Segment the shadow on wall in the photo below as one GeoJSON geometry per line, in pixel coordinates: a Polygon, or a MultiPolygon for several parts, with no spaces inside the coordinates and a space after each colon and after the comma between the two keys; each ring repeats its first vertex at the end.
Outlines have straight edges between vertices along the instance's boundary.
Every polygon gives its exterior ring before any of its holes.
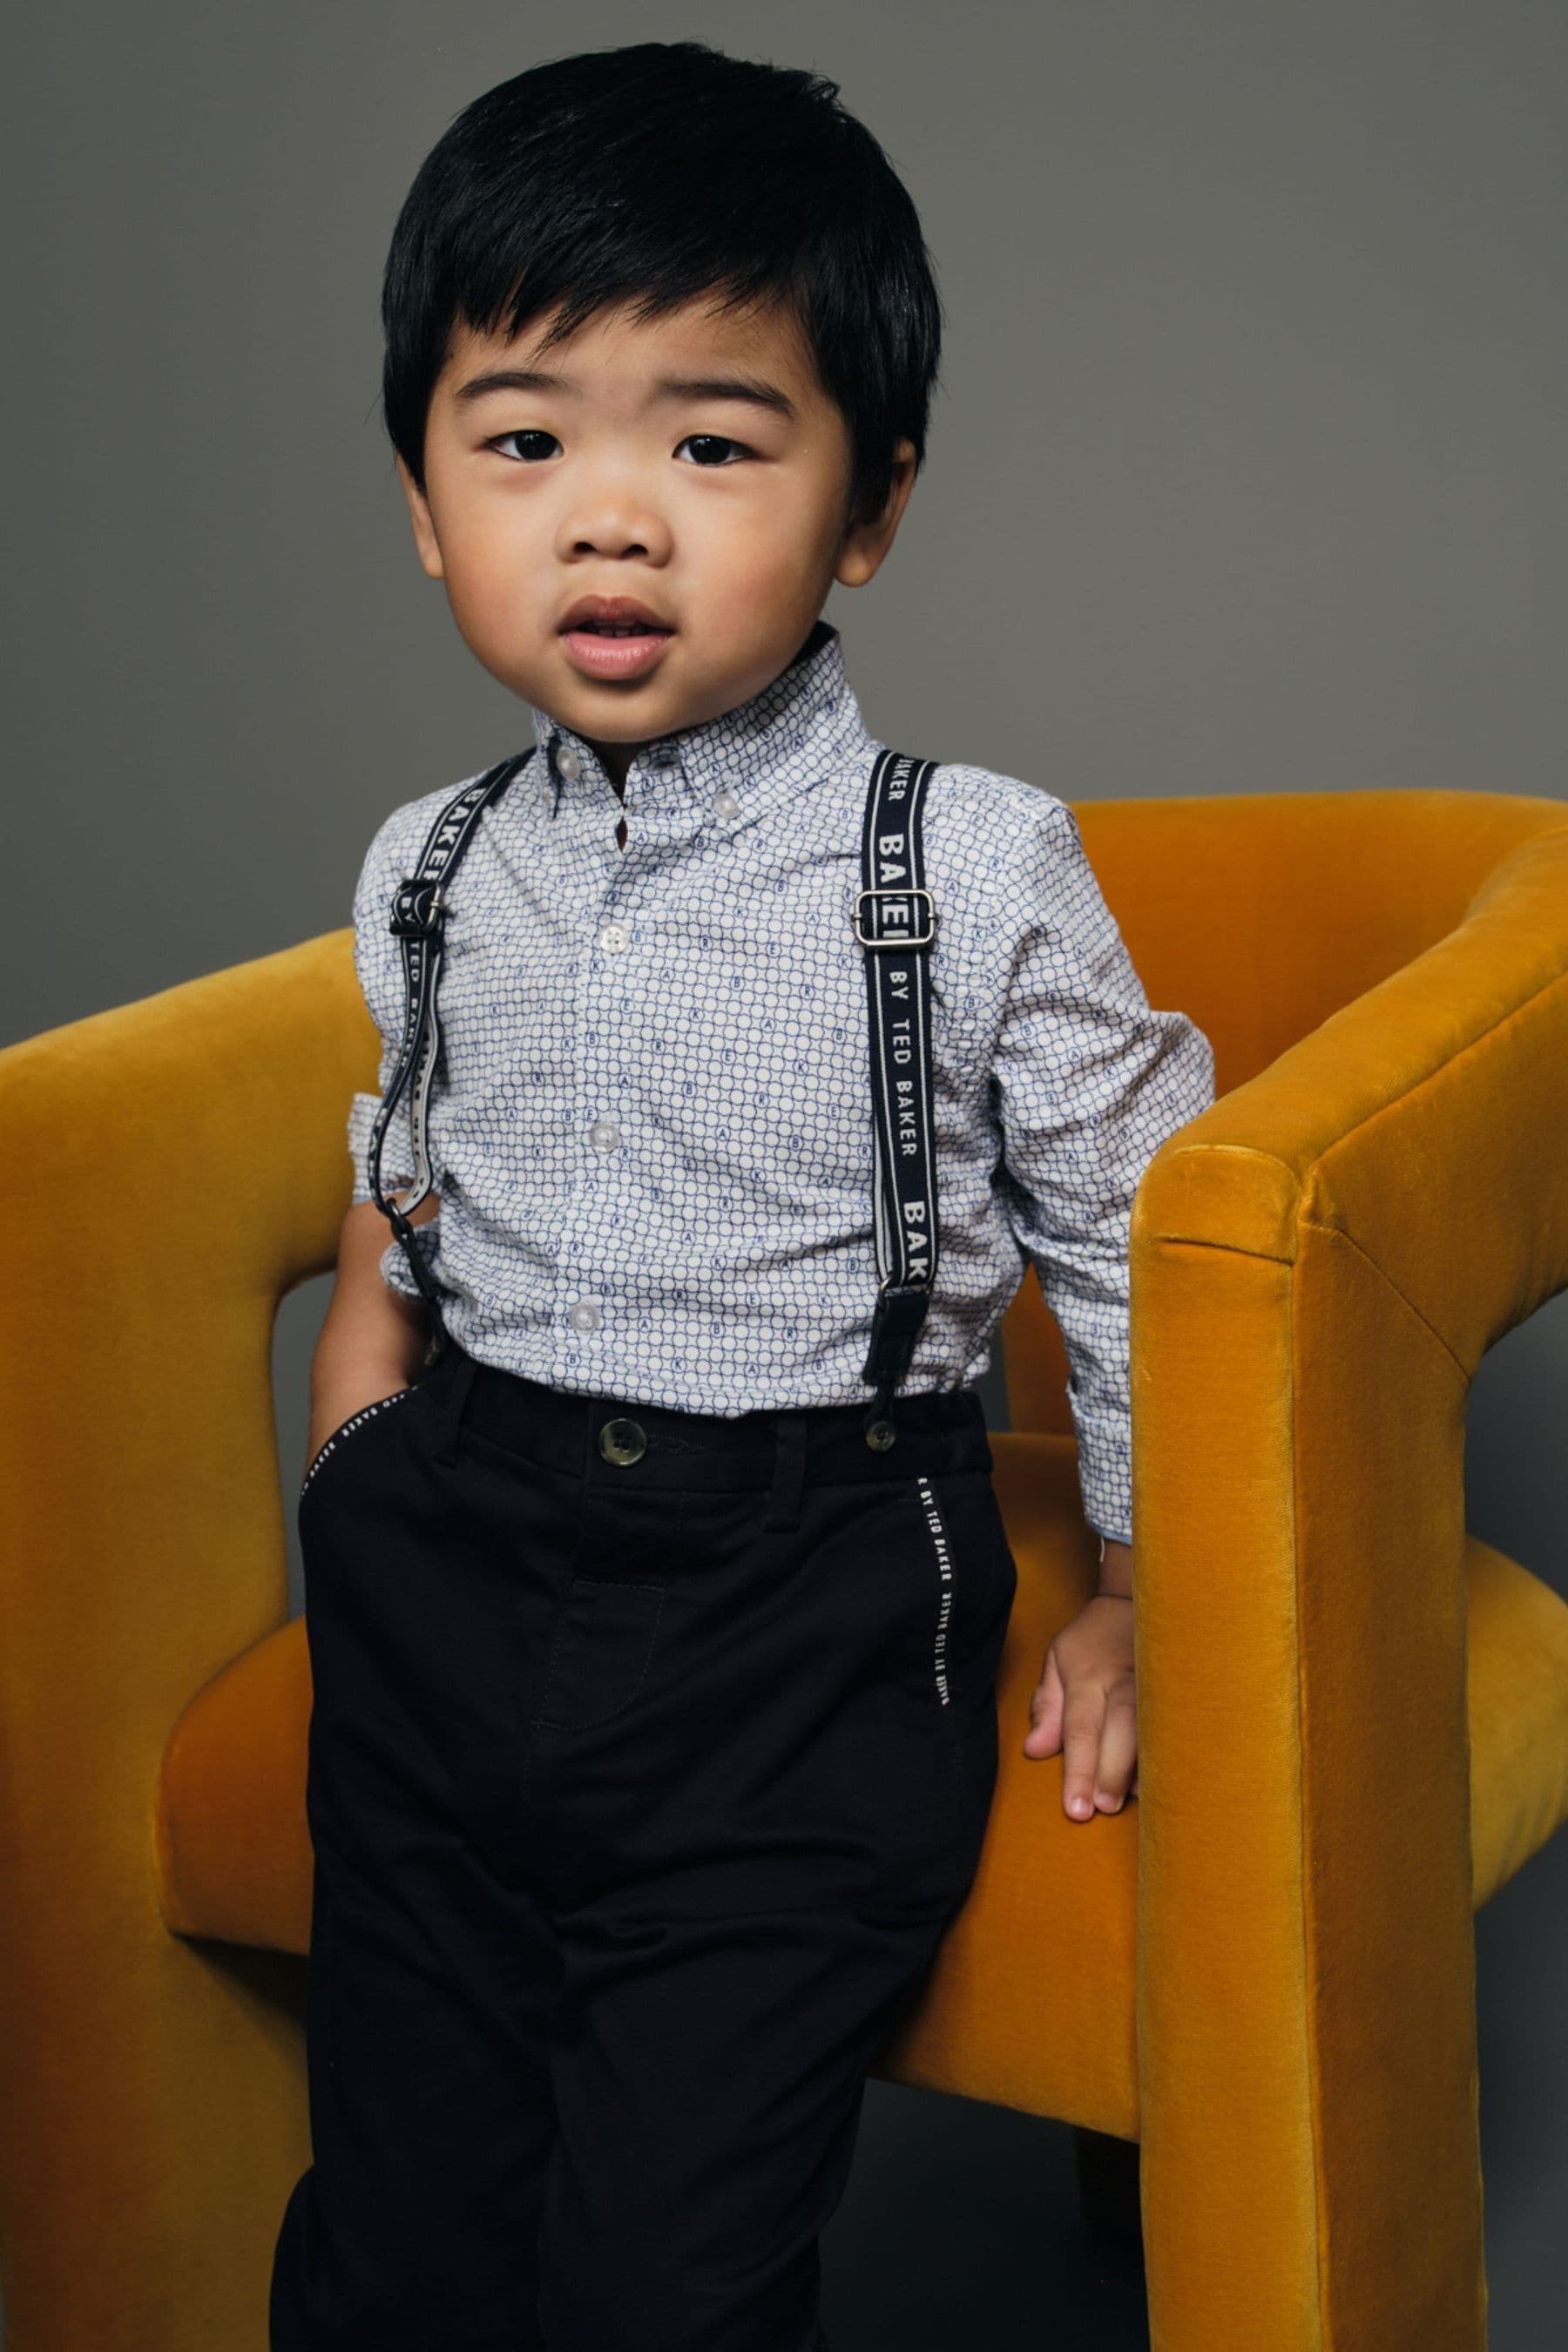
{"type": "Polygon", "coordinates": [[[1467,1525],[1471,1533],[1499,1549],[1568,1599],[1568,1449],[1565,1445],[1560,1368],[1568,1350],[1568,1291],[1552,1299],[1487,1352],[1470,1389],[1467,1419],[1465,1474],[1467,1525]]]}

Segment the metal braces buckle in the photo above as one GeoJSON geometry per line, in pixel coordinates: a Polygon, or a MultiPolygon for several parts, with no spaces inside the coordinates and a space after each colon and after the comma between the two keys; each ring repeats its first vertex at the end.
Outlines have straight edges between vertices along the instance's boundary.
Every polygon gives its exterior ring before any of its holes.
{"type": "Polygon", "coordinates": [[[403,881],[395,893],[389,929],[394,936],[404,939],[427,937],[442,927],[442,885],[439,879],[411,877],[403,881]]]}
{"type": "Polygon", "coordinates": [[[905,949],[930,945],[935,939],[937,918],[933,892],[922,886],[877,886],[861,889],[857,895],[852,910],[852,920],[857,940],[863,946],[872,948],[905,949]],[[861,927],[859,909],[865,898],[883,897],[925,899],[928,903],[927,929],[921,934],[878,938],[869,937],[861,927]]]}

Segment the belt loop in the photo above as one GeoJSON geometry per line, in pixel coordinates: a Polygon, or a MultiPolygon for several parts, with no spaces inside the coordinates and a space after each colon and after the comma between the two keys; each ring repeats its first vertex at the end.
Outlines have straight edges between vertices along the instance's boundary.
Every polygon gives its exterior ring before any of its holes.
{"type": "Polygon", "coordinates": [[[477,1360],[447,1337],[447,1352],[455,1360],[447,1392],[435,1399],[441,1420],[441,1435],[432,1458],[444,1466],[457,1465],[460,1455],[463,1417],[478,1366],[477,1360]]]}
{"type": "Polygon", "coordinates": [[[776,1441],[774,1467],[762,1523],[764,1530],[790,1530],[799,1526],[806,1454],[807,1414],[804,1412],[775,1414],[776,1441]]]}

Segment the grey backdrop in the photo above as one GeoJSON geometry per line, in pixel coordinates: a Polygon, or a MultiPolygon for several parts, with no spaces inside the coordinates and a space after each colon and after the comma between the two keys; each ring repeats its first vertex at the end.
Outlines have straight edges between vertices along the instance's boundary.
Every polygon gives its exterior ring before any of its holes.
{"type": "MultiPolygon", "coordinates": [[[[582,47],[687,36],[833,74],[910,183],[940,269],[950,334],[929,464],[883,575],[830,604],[869,724],[930,754],[978,760],[1077,800],[1114,794],[1436,785],[1562,794],[1568,574],[1564,182],[1568,24],[1555,0],[1347,0],[910,5],[597,6],[145,0],[137,9],[29,4],[12,20],[4,103],[7,271],[5,664],[12,807],[4,1038],[25,1035],[344,924],[363,848],[388,809],[520,746],[519,708],[473,661],[416,562],[377,411],[379,274],[395,214],[417,163],[461,104],[524,65],[582,47]]],[[[1079,2239],[1066,2129],[1004,2111],[873,2083],[854,2182],[824,2244],[830,2319],[844,2352],[1014,2340],[1121,2348],[1144,2342],[1137,2279],[1079,2239]]],[[[1555,2344],[1568,2281],[1568,2031],[1558,1997],[1568,1916],[1568,1841],[1556,1840],[1479,1919],[1483,2141],[1494,2352],[1555,2344]]],[[[1492,1353],[1472,1391],[1468,1475],[1472,1527],[1566,1590],[1562,1431],[1568,1318],[1560,1300],[1492,1353]]],[[[286,1302],[277,1341],[284,1482],[299,1478],[307,1360],[326,1297],[320,1282],[286,1302]]],[[[179,1249],[178,1182],[150,1244],[179,1249]]]]}

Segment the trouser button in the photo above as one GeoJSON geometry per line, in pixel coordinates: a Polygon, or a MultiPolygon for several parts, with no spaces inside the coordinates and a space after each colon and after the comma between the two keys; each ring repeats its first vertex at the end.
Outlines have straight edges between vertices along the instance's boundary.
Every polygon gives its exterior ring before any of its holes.
{"type": "Polygon", "coordinates": [[[599,1436],[599,1450],[605,1460],[621,1465],[633,1464],[646,1453],[647,1443],[646,1432],[638,1423],[631,1419],[614,1419],[603,1424],[599,1436]]]}

